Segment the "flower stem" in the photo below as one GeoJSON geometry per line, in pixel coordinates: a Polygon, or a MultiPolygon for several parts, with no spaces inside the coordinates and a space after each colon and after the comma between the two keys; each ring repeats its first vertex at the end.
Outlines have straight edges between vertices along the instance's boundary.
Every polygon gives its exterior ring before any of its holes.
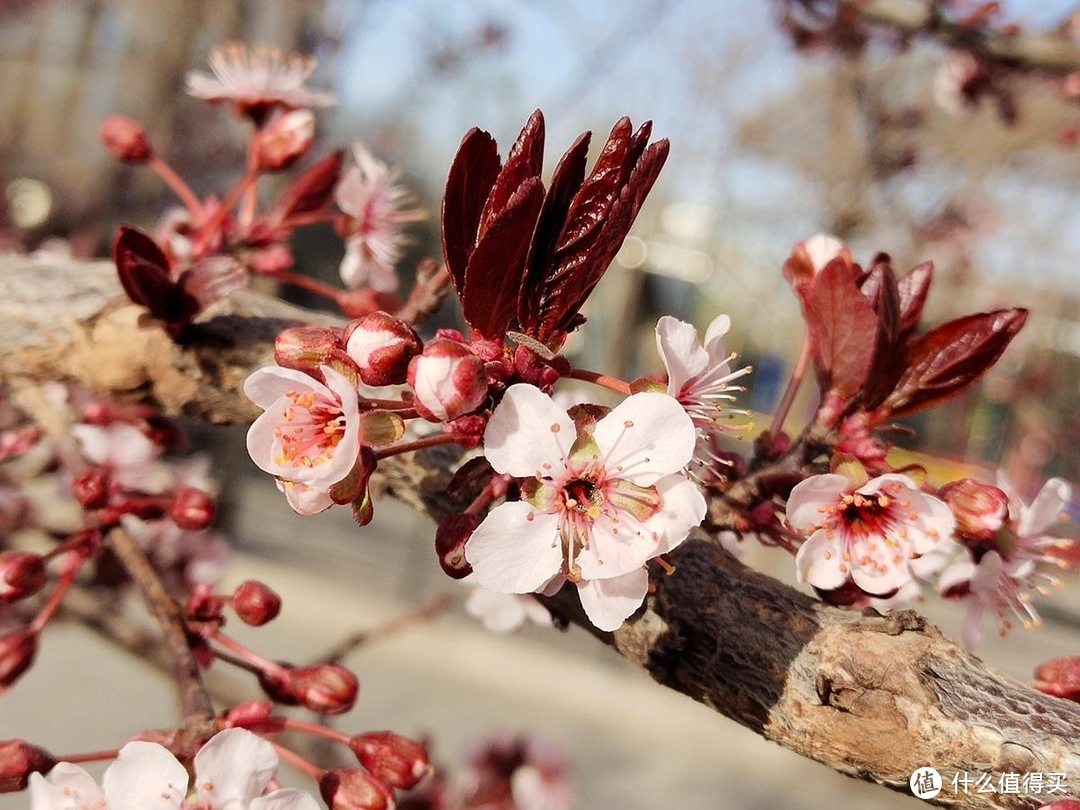
{"type": "Polygon", "coordinates": [[[118,749],[104,750],[55,757],[58,762],[66,762],[74,764],[103,761],[115,759],[119,754],[118,749]]]}
{"type": "Polygon", "coordinates": [[[317,782],[323,774],[322,770],[308,760],[304,758],[287,748],[277,743],[271,743],[281,759],[293,766],[317,782]]]}
{"type": "Polygon", "coordinates": [[[427,437],[378,451],[377,456],[379,460],[393,456],[424,449],[435,446],[458,443],[466,437],[460,434],[451,433],[427,437]]]}
{"type": "Polygon", "coordinates": [[[160,157],[153,155],[147,162],[148,167],[158,175],[161,179],[176,195],[188,210],[197,223],[201,222],[205,214],[203,207],[195,194],[183,179],[160,157]]]}
{"type": "Polygon", "coordinates": [[[618,378],[578,368],[573,368],[567,376],[571,378],[589,382],[616,392],[625,395],[631,394],[631,389],[628,383],[618,378]]]}
{"type": "Polygon", "coordinates": [[[287,270],[274,272],[273,277],[282,282],[296,286],[336,302],[341,291],[330,285],[313,278],[287,270]]]}
{"type": "Polygon", "coordinates": [[[284,724],[287,729],[319,736],[332,741],[347,744],[350,740],[350,736],[337,730],[320,725],[292,719],[285,719],[284,724]]]}
{"type": "Polygon", "coordinates": [[[800,387],[809,363],[811,348],[809,337],[805,335],[799,355],[781,400],[774,414],[772,423],[769,429],[769,434],[774,437],[780,433],[800,387]]]}

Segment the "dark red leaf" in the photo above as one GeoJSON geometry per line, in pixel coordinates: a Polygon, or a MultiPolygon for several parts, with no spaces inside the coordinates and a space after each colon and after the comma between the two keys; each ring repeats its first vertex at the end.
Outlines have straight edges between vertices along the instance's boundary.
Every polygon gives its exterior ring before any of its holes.
{"type": "Polygon", "coordinates": [[[279,223],[291,216],[317,211],[330,202],[335,186],[340,178],[344,160],[344,151],[338,150],[310,167],[285,189],[267,218],[272,222],[279,223]]]}
{"type": "Polygon", "coordinates": [[[591,132],[585,132],[580,135],[563,156],[556,167],[544,200],[526,267],[526,273],[519,302],[519,320],[523,330],[528,331],[536,326],[535,318],[539,315],[539,295],[541,291],[541,283],[552,263],[557,239],[564,226],[571,200],[584,181],[591,132]]]}
{"type": "Polygon", "coordinates": [[[486,132],[474,127],[464,136],[449,172],[442,204],[442,246],[447,265],[459,294],[464,288],[466,270],[470,255],[475,247],[482,211],[500,170],[501,164],[495,140],[486,132]]]}
{"type": "Polygon", "coordinates": [[[860,270],[839,258],[828,264],[814,279],[806,294],[804,305],[806,322],[822,392],[831,391],[842,398],[849,399],[860,392],[869,375],[874,349],[878,342],[879,321],[871,303],[862,293],[856,284],[860,270]]]}
{"type": "Polygon", "coordinates": [[[917,328],[925,305],[933,277],[933,262],[925,262],[913,268],[898,281],[898,287],[900,302],[900,333],[903,338],[909,335],[917,328]]]}
{"type": "Polygon", "coordinates": [[[542,171],[545,134],[544,118],[540,110],[535,110],[522,129],[493,185],[484,207],[480,220],[477,241],[482,241],[485,232],[509,204],[510,199],[528,179],[540,177],[542,171]]]}
{"type": "Polygon", "coordinates": [[[113,255],[122,287],[133,302],[148,308],[154,317],[169,324],[181,325],[189,322],[199,310],[199,302],[184,290],[171,276],[168,260],[163,251],[151,237],[135,228],[123,227],[118,230],[114,244],[113,255]]]}
{"type": "Polygon", "coordinates": [[[880,323],[870,372],[861,402],[864,408],[875,408],[894,388],[904,367],[900,339],[900,303],[897,280],[887,256],[879,253],[881,260],[875,258],[866,277],[861,286],[861,290],[871,303],[880,323]]]}
{"type": "Polygon", "coordinates": [[[487,338],[501,340],[515,317],[530,244],[543,201],[543,185],[539,178],[527,178],[486,230],[469,259],[462,298],[464,316],[472,328],[487,338]]]}
{"type": "Polygon", "coordinates": [[[902,416],[912,414],[951,399],[978,380],[999,358],[1026,321],[1028,312],[1024,309],[1006,309],[992,312],[975,314],[946,323],[917,339],[912,346],[907,367],[894,390],[882,406],[886,416],[902,416]]]}

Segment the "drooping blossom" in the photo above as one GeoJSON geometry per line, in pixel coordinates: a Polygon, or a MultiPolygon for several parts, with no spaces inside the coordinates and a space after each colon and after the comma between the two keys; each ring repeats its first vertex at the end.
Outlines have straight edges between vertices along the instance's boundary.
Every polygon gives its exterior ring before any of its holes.
{"type": "Polygon", "coordinates": [[[732,429],[726,420],[747,412],[728,407],[735,399],[733,392],[743,391],[743,387],[731,385],[734,381],[750,373],[750,367],[732,370],[731,365],[736,355],[727,352],[722,341],[732,324],[728,315],[720,315],[709,324],[703,344],[699,342],[697,330],[691,325],[669,316],[660,317],[656,327],[656,346],[668,375],[667,394],[679,401],[693,421],[698,436],[694,457],[695,467],[706,470],[723,461],[711,450],[711,440],[715,434],[732,429]]]}
{"type": "Polygon", "coordinates": [[[699,489],[681,473],[691,457],[696,439],[693,423],[676,400],[662,393],[633,394],[600,419],[581,411],[577,422],[536,387],[519,384],[509,387],[490,418],[484,437],[484,453],[495,471],[522,479],[522,500],[507,502],[493,508],[465,545],[465,554],[480,586],[502,593],[554,592],[568,579],[577,586],[582,605],[592,624],[603,630],[614,630],[642,604],[648,588],[647,561],[674,549],[703,518],[707,507],[699,489]]]}
{"type": "Polygon", "coordinates": [[[353,289],[366,285],[379,292],[393,292],[399,286],[395,269],[407,241],[402,231],[403,225],[423,220],[423,212],[412,206],[412,197],[404,187],[395,184],[395,176],[385,164],[374,157],[360,142],[353,146],[355,165],[348,169],[335,189],[335,202],[347,216],[345,228],[346,250],[339,272],[346,286],[353,289]]]}
{"type": "Polygon", "coordinates": [[[76,424],[71,427],[71,432],[78,441],[83,454],[90,462],[108,468],[111,479],[121,487],[137,492],[152,493],[161,493],[171,486],[174,477],[168,466],[158,460],[163,448],[156,444],[134,425],[120,421],[104,426],[85,424],[76,424]]]}
{"type": "Polygon", "coordinates": [[[274,107],[289,109],[332,106],[337,102],[332,94],[311,90],[305,85],[317,65],[312,56],[294,53],[286,54],[279,49],[260,46],[250,48],[242,43],[229,43],[213,50],[209,57],[210,74],[199,71],[189,71],[186,78],[186,91],[193,97],[216,103],[227,102],[233,104],[239,112],[251,115],[259,119],[274,107]]]}
{"type": "Polygon", "coordinates": [[[57,764],[46,777],[34,773],[30,778],[31,810],[318,810],[320,805],[306,792],[295,789],[279,789],[263,795],[278,770],[278,757],[270,743],[245,729],[233,728],[218,733],[197,752],[194,759],[195,779],[189,796],[189,777],[186,769],[167,749],[156,743],[141,741],[127,743],[104,774],[101,787],[79,766],[63,762],[57,764]]]}
{"type": "Polygon", "coordinates": [[[825,592],[838,589],[850,581],[862,591],[873,596],[891,595],[912,579],[912,561],[950,542],[955,523],[952,513],[944,502],[921,491],[911,479],[903,475],[889,473],[869,480],[853,475],[832,473],[809,477],[795,486],[788,499],[786,513],[789,526],[807,538],[796,553],[797,578],[825,592]]]}
{"type": "MultiPolygon", "coordinates": [[[[485,629],[497,633],[508,633],[516,631],[528,623],[549,628],[552,624],[551,616],[546,608],[530,595],[522,594],[505,594],[474,586],[465,601],[465,610],[468,615],[481,622],[485,629]]],[[[475,578],[471,575],[461,580],[469,585],[475,578]]]]}
{"type": "Polygon", "coordinates": [[[361,447],[361,420],[356,386],[329,365],[320,367],[325,384],[299,371],[270,365],[255,371],[245,382],[245,395],[265,411],[252,425],[247,434],[247,449],[255,464],[278,479],[292,507],[301,514],[310,514],[330,506],[329,490],[348,476],[357,460],[361,447]]]}

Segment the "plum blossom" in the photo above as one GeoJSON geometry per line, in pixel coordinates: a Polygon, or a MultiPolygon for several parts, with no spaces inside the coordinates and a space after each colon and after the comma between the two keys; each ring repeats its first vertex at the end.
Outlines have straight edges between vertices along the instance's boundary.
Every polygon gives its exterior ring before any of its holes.
{"type": "Polygon", "coordinates": [[[288,109],[332,106],[337,102],[331,94],[311,90],[304,85],[315,69],[317,63],[313,57],[294,53],[286,54],[277,48],[257,47],[250,49],[245,44],[233,42],[214,49],[209,56],[210,74],[199,71],[190,71],[186,78],[186,91],[193,97],[215,103],[230,102],[242,113],[261,115],[276,106],[288,109]]]}
{"type": "Polygon", "coordinates": [[[648,588],[647,561],[674,549],[705,516],[706,503],[699,489],[681,472],[691,457],[695,442],[694,425],[677,401],[662,393],[633,394],[598,420],[594,410],[578,411],[578,422],[536,387],[519,383],[508,388],[487,425],[484,438],[485,455],[495,471],[522,479],[522,500],[503,503],[491,511],[465,544],[465,554],[480,586],[502,593],[556,592],[567,579],[576,584],[582,605],[592,624],[603,630],[614,630],[642,604],[648,588]]]}
{"type": "Polygon", "coordinates": [[[797,579],[826,592],[843,587],[850,579],[861,591],[874,596],[890,595],[908,583],[913,577],[912,561],[949,543],[956,521],[945,502],[922,492],[909,477],[891,473],[868,480],[853,480],[844,474],[832,473],[810,477],[796,485],[789,496],[786,510],[788,525],[807,538],[796,554],[797,579]]]}
{"type": "Polygon", "coordinates": [[[411,206],[412,198],[405,188],[394,183],[395,175],[368,151],[362,143],[357,142],[353,148],[355,163],[344,175],[335,190],[335,202],[347,216],[346,235],[346,252],[339,269],[343,282],[351,289],[366,285],[379,292],[394,292],[399,284],[395,268],[407,241],[401,231],[403,225],[423,220],[423,212],[411,206]]]}
{"type": "Polygon", "coordinates": [[[302,514],[310,514],[331,506],[330,489],[350,474],[360,453],[362,428],[356,386],[340,373],[327,365],[320,368],[325,384],[299,371],[274,365],[256,370],[245,382],[245,394],[265,412],[252,424],[247,436],[248,453],[258,467],[276,477],[294,510],[302,514]]]}
{"type": "MultiPolygon", "coordinates": [[[[474,586],[466,599],[464,608],[468,615],[481,622],[485,629],[497,633],[509,633],[518,630],[527,623],[549,628],[552,624],[551,616],[546,608],[530,595],[522,594],[505,594],[474,586]]],[[[474,576],[470,575],[462,580],[466,585],[474,580],[474,576]]]]}
{"type": "Polygon", "coordinates": [[[656,346],[668,374],[667,393],[679,401],[693,421],[698,437],[694,455],[694,465],[700,469],[708,469],[723,461],[711,450],[711,439],[716,433],[732,429],[720,420],[747,412],[726,407],[735,399],[732,392],[743,391],[743,387],[731,385],[734,381],[750,373],[749,366],[732,372],[731,363],[736,357],[724,349],[723,338],[730,328],[731,321],[727,315],[720,315],[709,324],[703,344],[698,341],[697,330],[691,325],[669,316],[660,317],[656,327],[656,346]]]}
{"type": "Polygon", "coordinates": [[[137,492],[161,494],[173,484],[173,474],[168,466],[157,460],[163,450],[134,425],[121,422],[115,422],[105,426],[86,424],[76,424],[71,427],[71,432],[79,443],[83,455],[91,462],[109,469],[111,479],[121,487],[137,492]]]}
{"type": "Polygon", "coordinates": [[[31,810],[318,810],[319,804],[306,792],[295,789],[280,789],[263,795],[278,769],[278,758],[270,743],[245,729],[233,728],[221,732],[209,740],[194,757],[194,791],[189,795],[189,776],[183,765],[165,748],[157,743],[138,741],[127,743],[104,774],[101,787],[79,766],[62,762],[56,765],[45,778],[38,773],[30,776],[31,810]]]}
{"type": "Polygon", "coordinates": [[[120,517],[120,524],[152,557],[156,565],[164,572],[177,572],[188,585],[214,585],[220,580],[232,558],[232,550],[223,536],[215,532],[183,529],[172,520],[167,518],[145,520],[135,515],[127,514],[120,517]]]}

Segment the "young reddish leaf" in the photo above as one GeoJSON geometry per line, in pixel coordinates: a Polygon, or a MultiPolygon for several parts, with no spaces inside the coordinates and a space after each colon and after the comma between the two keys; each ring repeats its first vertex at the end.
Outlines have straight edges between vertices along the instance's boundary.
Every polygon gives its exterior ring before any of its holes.
{"type": "Polygon", "coordinates": [[[508,206],[511,198],[527,180],[540,177],[542,171],[545,134],[544,118],[540,110],[535,110],[522,129],[494,183],[486,202],[480,219],[477,242],[482,241],[486,231],[508,206]]]}
{"type": "Polygon", "coordinates": [[[538,221],[526,267],[526,275],[519,300],[519,322],[525,331],[535,328],[535,319],[538,314],[541,285],[552,263],[557,239],[564,226],[571,201],[584,182],[591,131],[581,134],[561,158],[553,174],[538,221]]]}
{"type": "Polygon", "coordinates": [[[869,270],[861,285],[861,291],[871,302],[879,323],[879,327],[868,379],[863,392],[862,404],[864,408],[876,408],[893,389],[903,370],[900,335],[900,303],[897,279],[886,254],[879,254],[872,262],[869,270]]]}
{"type": "Polygon", "coordinates": [[[805,317],[822,392],[830,391],[842,398],[849,399],[860,392],[869,374],[880,327],[879,321],[871,303],[856,286],[859,270],[837,258],[828,264],[814,279],[806,294],[804,305],[805,317]]]}
{"type": "Polygon", "coordinates": [[[316,211],[328,204],[332,197],[334,189],[340,177],[344,159],[344,151],[338,150],[310,167],[284,190],[268,217],[269,221],[279,223],[291,216],[316,211]]]}
{"type": "Polygon", "coordinates": [[[918,326],[927,298],[933,277],[933,262],[925,262],[913,268],[898,281],[898,289],[900,301],[900,333],[903,338],[910,335],[918,326]]]}
{"type": "Polygon", "coordinates": [[[509,200],[505,208],[486,230],[469,259],[465,277],[465,286],[461,297],[464,316],[472,328],[487,338],[501,340],[515,317],[530,244],[543,201],[543,186],[539,178],[528,178],[509,200]]]}
{"type": "Polygon", "coordinates": [[[466,271],[470,255],[475,248],[481,215],[499,172],[501,164],[495,140],[486,132],[474,127],[464,137],[456,154],[448,176],[442,204],[441,218],[442,244],[446,263],[459,295],[464,288],[466,271]]]}
{"type": "Polygon", "coordinates": [[[114,244],[113,255],[122,287],[133,302],[147,307],[154,317],[173,326],[187,325],[199,310],[199,301],[172,279],[167,258],[162,250],[152,238],[135,228],[123,227],[118,230],[114,244]]]}
{"type": "Polygon", "coordinates": [[[977,381],[999,358],[1026,321],[1028,312],[1024,309],[1007,309],[972,315],[949,322],[918,338],[911,347],[909,362],[895,389],[882,405],[883,417],[909,415],[939,404],[952,398],[977,381]]]}

